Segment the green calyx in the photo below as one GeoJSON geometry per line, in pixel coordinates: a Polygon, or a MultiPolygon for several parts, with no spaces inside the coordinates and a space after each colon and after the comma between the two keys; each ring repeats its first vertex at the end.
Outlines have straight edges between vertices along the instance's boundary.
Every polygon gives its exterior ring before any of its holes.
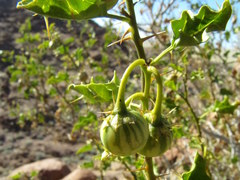
{"type": "Polygon", "coordinates": [[[132,110],[128,110],[124,113],[119,114],[119,113],[108,116],[104,121],[101,126],[100,133],[101,140],[103,144],[107,151],[111,152],[113,154],[121,156],[126,156],[134,154],[139,150],[146,144],[149,134],[148,128],[148,124],[144,118],[137,112],[132,110]]]}

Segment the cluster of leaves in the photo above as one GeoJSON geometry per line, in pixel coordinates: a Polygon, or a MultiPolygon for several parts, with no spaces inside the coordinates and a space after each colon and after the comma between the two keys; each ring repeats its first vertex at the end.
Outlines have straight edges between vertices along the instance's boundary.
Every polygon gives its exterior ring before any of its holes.
{"type": "MultiPolygon", "coordinates": [[[[32,33],[32,27],[30,17],[20,28],[19,33],[22,35],[16,41],[22,48],[20,53],[16,54],[13,52],[3,51],[1,56],[5,63],[9,63],[8,70],[10,74],[11,90],[14,94],[18,93],[17,98],[13,95],[11,102],[11,116],[17,117],[19,126],[24,127],[30,121],[33,127],[38,124],[46,123],[51,121],[69,124],[79,123],[88,124],[92,117],[86,115],[84,120],[81,114],[86,114],[87,108],[82,108],[82,102],[72,102],[77,98],[75,94],[67,90],[67,86],[72,82],[92,82],[91,87],[98,93],[102,93],[98,89],[103,89],[102,96],[109,101],[112,100],[112,94],[105,96],[105,84],[108,84],[108,88],[117,90],[117,85],[115,82],[107,82],[106,77],[110,76],[103,71],[108,62],[108,57],[105,55],[112,50],[107,49],[105,44],[103,49],[98,48],[99,43],[104,43],[96,39],[96,33],[91,23],[84,22],[78,25],[82,28],[80,34],[76,33],[71,22],[64,23],[69,32],[73,32],[71,37],[64,38],[60,38],[61,31],[52,23],[49,27],[51,35],[51,40],[48,40],[46,34],[38,33],[32,33]],[[99,60],[95,62],[89,55],[91,49],[96,49],[97,47],[100,51],[99,60]],[[90,79],[91,74],[95,75],[94,79],[90,79]],[[14,86],[17,87],[18,92],[15,92],[14,86]],[[97,81],[102,83],[92,83],[97,81]],[[84,52],[83,49],[89,49],[84,52]],[[89,72],[86,68],[90,68],[89,72]],[[73,41],[78,38],[78,41],[73,41]],[[79,71],[80,73],[76,76],[79,71]]],[[[116,36],[110,33],[110,28],[107,29],[108,38],[115,38],[116,36]]],[[[112,56],[117,62],[120,56],[113,53],[112,56]]],[[[77,131],[75,126],[73,132],[77,131]]]]}

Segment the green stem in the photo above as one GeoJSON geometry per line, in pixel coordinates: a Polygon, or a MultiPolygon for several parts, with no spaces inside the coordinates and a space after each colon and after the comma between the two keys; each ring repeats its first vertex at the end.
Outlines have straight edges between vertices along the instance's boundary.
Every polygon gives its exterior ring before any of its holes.
{"type": "Polygon", "coordinates": [[[127,161],[125,161],[119,157],[118,158],[120,161],[132,175],[134,179],[135,180],[137,180],[137,176],[135,172],[133,172],[129,166],[126,162],[127,161]]]}
{"type": "MultiPolygon", "coordinates": [[[[131,28],[132,38],[136,47],[138,55],[138,57],[144,59],[147,65],[147,61],[145,52],[143,46],[143,42],[141,38],[140,37],[137,25],[135,13],[134,9],[134,5],[132,0],[126,0],[127,8],[129,13],[130,19],[130,20],[129,24],[131,28]]],[[[145,98],[149,96],[149,90],[148,85],[149,87],[151,86],[147,84],[149,83],[150,85],[150,80],[146,78],[146,73],[145,76],[145,80],[144,82],[143,72],[146,71],[146,67],[142,66],[141,76],[142,82],[142,88],[144,92],[145,90],[145,98]],[[144,90],[143,88],[144,86],[144,90]]],[[[147,172],[147,176],[149,180],[155,180],[156,178],[154,174],[153,169],[152,158],[149,158],[145,157],[148,169],[147,172]]],[[[143,109],[147,109],[148,107],[148,101],[145,103],[143,103],[143,109]]]]}
{"type": "Polygon", "coordinates": [[[136,93],[135,93],[129,97],[128,98],[125,102],[126,106],[130,106],[128,105],[134,100],[136,100],[141,99],[139,100],[144,101],[145,97],[144,98],[144,93],[142,92],[138,92],[136,93]]]}
{"type": "Polygon", "coordinates": [[[135,44],[137,51],[139,59],[140,58],[144,59],[146,62],[146,57],[145,52],[143,46],[143,42],[140,37],[137,24],[135,12],[134,7],[133,1],[131,0],[126,0],[127,7],[130,17],[130,19],[129,24],[131,28],[132,38],[135,44]]]}
{"type": "Polygon", "coordinates": [[[162,59],[162,57],[163,57],[168,53],[174,49],[175,47],[176,46],[172,45],[170,46],[159,54],[150,64],[150,65],[154,65],[162,59]]]}
{"type": "Polygon", "coordinates": [[[188,80],[187,66],[185,66],[186,72],[185,71],[185,76],[183,80],[184,89],[185,95],[179,94],[181,97],[185,102],[190,110],[191,113],[193,117],[197,128],[198,134],[198,138],[200,142],[202,153],[203,156],[204,152],[204,145],[202,141],[202,134],[200,124],[200,120],[196,113],[195,112],[189,101],[188,96],[187,80],[188,80]]]}
{"type": "Polygon", "coordinates": [[[116,103],[114,110],[115,113],[118,113],[126,111],[125,99],[124,97],[126,84],[129,76],[131,72],[132,72],[135,67],[139,66],[143,66],[145,63],[146,62],[142,59],[137,59],[139,60],[135,60],[132,64],[131,63],[125,71],[121,80],[120,86],[119,88],[118,95],[116,103]]]}
{"type": "Polygon", "coordinates": [[[200,142],[201,147],[202,155],[204,154],[204,145],[202,141],[202,134],[200,124],[200,120],[199,118],[194,111],[187,97],[182,97],[185,102],[189,108],[191,113],[194,118],[198,133],[198,137],[200,142]]]}
{"type": "Polygon", "coordinates": [[[149,98],[151,81],[151,72],[148,71],[144,69],[144,71],[143,69],[145,81],[144,92],[144,96],[145,98],[143,102],[143,110],[147,110],[149,105],[148,103],[149,101],[148,102],[149,98]]]}
{"type": "Polygon", "coordinates": [[[153,170],[153,162],[151,157],[145,157],[146,164],[147,164],[146,168],[147,174],[146,175],[148,180],[156,180],[156,177],[153,170]]]}
{"type": "Polygon", "coordinates": [[[103,17],[105,17],[118,20],[129,23],[130,21],[130,19],[128,17],[116,15],[114,14],[108,14],[103,17]]]}
{"type": "Polygon", "coordinates": [[[160,117],[161,117],[162,104],[163,94],[163,84],[162,79],[158,71],[155,67],[151,66],[149,66],[148,69],[148,71],[152,73],[155,77],[157,82],[157,93],[155,105],[153,110],[152,111],[152,112],[154,116],[153,116],[155,119],[153,121],[161,119],[160,117]]]}

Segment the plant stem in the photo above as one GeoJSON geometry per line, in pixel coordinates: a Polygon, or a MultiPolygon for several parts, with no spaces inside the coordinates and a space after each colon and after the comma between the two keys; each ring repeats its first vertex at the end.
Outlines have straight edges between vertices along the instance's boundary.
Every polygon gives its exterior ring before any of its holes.
{"type": "Polygon", "coordinates": [[[146,169],[147,173],[146,174],[148,180],[156,180],[156,176],[154,175],[153,168],[153,162],[151,157],[145,157],[146,165],[147,163],[146,169]]]}
{"type": "Polygon", "coordinates": [[[175,47],[176,46],[172,45],[170,46],[159,54],[150,64],[150,65],[154,65],[161,60],[162,56],[163,57],[168,53],[174,49],[175,47]]]}
{"type": "Polygon", "coordinates": [[[145,63],[146,62],[142,59],[137,59],[139,60],[135,60],[132,64],[131,63],[125,71],[122,77],[118,93],[118,98],[117,96],[116,104],[114,110],[115,113],[118,113],[126,111],[125,99],[124,97],[126,84],[129,76],[131,72],[132,72],[135,67],[139,66],[143,66],[145,63]]]}
{"type": "Polygon", "coordinates": [[[144,96],[145,98],[143,102],[143,110],[148,110],[148,109],[149,103],[148,105],[149,100],[148,102],[149,98],[151,81],[151,72],[148,71],[144,69],[142,70],[144,73],[145,82],[144,91],[144,96]]]}
{"type": "MultiPolygon", "coordinates": [[[[200,120],[199,118],[193,109],[188,99],[188,93],[187,82],[188,78],[187,74],[188,76],[187,72],[185,74],[184,83],[183,82],[184,86],[185,96],[180,94],[179,94],[185,102],[190,110],[191,113],[194,118],[198,133],[198,137],[200,142],[201,147],[202,155],[204,154],[204,146],[202,142],[202,134],[200,124],[200,120]]],[[[187,66],[186,68],[185,66],[186,72],[187,70],[187,66]]]]}
{"type": "Polygon", "coordinates": [[[192,115],[194,118],[198,133],[198,137],[200,141],[201,145],[202,155],[204,152],[204,147],[201,139],[202,137],[201,126],[200,128],[199,118],[194,111],[187,97],[182,97],[185,102],[188,106],[190,110],[192,115]]]}
{"type": "Polygon", "coordinates": [[[137,24],[135,12],[134,7],[133,1],[131,0],[126,0],[127,7],[130,17],[130,19],[129,24],[131,28],[132,38],[135,44],[137,51],[139,59],[140,58],[144,59],[146,62],[146,57],[145,52],[143,46],[143,42],[140,37],[137,24]]]}
{"type": "Polygon", "coordinates": [[[162,107],[163,90],[163,86],[162,79],[158,71],[155,67],[151,66],[149,66],[148,69],[149,72],[153,73],[154,77],[155,76],[157,83],[157,93],[155,105],[153,111],[152,109],[152,113],[154,114],[153,118],[154,116],[153,122],[154,124],[154,121],[159,120],[160,120],[162,107]]]}
{"type": "Polygon", "coordinates": [[[125,102],[126,106],[130,106],[128,105],[132,102],[130,101],[133,101],[135,98],[136,100],[141,99],[139,100],[144,101],[145,97],[143,92],[138,92],[136,93],[135,93],[129,97],[127,99],[125,102]]]}
{"type": "MultiPolygon", "coordinates": [[[[126,0],[127,8],[130,16],[130,20],[129,24],[131,28],[132,38],[135,44],[137,51],[139,59],[140,58],[144,59],[147,65],[147,61],[145,52],[143,46],[143,42],[141,38],[140,37],[137,25],[135,13],[134,9],[134,5],[132,0],[126,0]]],[[[145,99],[147,97],[149,97],[149,91],[150,87],[151,75],[148,74],[146,70],[146,67],[142,66],[141,76],[142,82],[142,89],[144,92],[145,99]],[[145,75],[145,80],[143,75],[143,74],[145,75]]],[[[152,158],[145,157],[145,159],[147,166],[147,175],[146,175],[148,180],[154,180],[156,179],[156,175],[155,177],[153,170],[152,158]]],[[[147,100],[144,104],[143,102],[143,110],[147,110],[148,108],[148,98],[147,100]]]]}
{"type": "Polygon", "coordinates": [[[137,180],[137,176],[135,172],[133,172],[129,166],[125,161],[120,158],[118,158],[120,161],[126,168],[131,174],[133,176],[134,180],[137,180]]]}

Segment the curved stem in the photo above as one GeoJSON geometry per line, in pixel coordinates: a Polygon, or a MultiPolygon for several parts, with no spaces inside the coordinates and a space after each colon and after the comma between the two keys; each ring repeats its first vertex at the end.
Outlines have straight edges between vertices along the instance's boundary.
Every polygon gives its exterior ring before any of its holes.
{"type": "Polygon", "coordinates": [[[120,87],[119,86],[118,96],[116,102],[115,109],[114,107],[114,112],[119,112],[117,113],[121,112],[126,111],[125,99],[124,97],[126,84],[129,76],[131,72],[132,72],[135,67],[144,65],[145,63],[146,62],[142,59],[138,59],[128,66],[128,67],[125,71],[121,80],[120,87]]]}
{"type": "Polygon", "coordinates": [[[128,105],[134,100],[136,100],[141,99],[139,100],[144,101],[145,97],[144,98],[144,93],[140,92],[136,92],[138,93],[135,93],[129,97],[127,99],[125,102],[126,106],[130,106],[128,105]]]}
{"type": "Polygon", "coordinates": [[[150,65],[154,65],[162,59],[162,57],[163,57],[168,53],[174,49],[175,47],[176,46],[172,45],[170,46],[159,54],[150,64],[150,65]]]}
{"type": "Polygon", "coordinates": [[[159,120],[161,115],[162,106],[163,92],[163,84],[162,79],[158,71],[155,67],[151,66],[149,66],[148,69],[148,71],[152,73],[155,77],[157,82],[157,93],[155,105],[153,110],[152,111],[153,115],[154,114],[155,119],[154,118],[153,122],[156,120],[159,120]]]}

